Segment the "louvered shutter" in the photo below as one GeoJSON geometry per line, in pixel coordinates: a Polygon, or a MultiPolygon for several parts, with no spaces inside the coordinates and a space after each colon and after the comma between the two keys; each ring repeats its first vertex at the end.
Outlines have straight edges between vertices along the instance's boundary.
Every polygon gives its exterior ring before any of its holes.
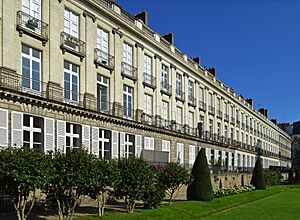
{"type": "Polygon", "coordinates": [[[21,147],[23,143],[23,130],[22,132],[23,124],[23,114],[18,112],[12,112],[12,146],[14,146],[21,147]]]}
{"type": "Polygon", "coordinates": [[[8,145],[8,111],[6,110],[0,109],[0,147],[7,147],[8,145]]]}
{"type": "Polygon", "coordinates": [[[120,132],[120,158],[126,157],[125,156],[125,133],[124,132],[120,132]]]}
{"type": "Polygon", "coordinates": [[[97,127],[92,127],[92,154],[98,156],[99,156],[99,128],[97,127]]]}
{"type": "Polygon", "coordinates": [[[54,140],[55,124],[54,126],[55,121],[54,119],[48,118],[44,118],[44,151],[46,154],[50,152],[51,150],[54,154],[55,146],[54,140]]]}
{"type": "Polygon", "coordinates": [[[135,138],[135,157],[140,158],[141,154],[142,145],[141,141],[142,143],[142,136],[140,135],[136,135],[135,138]]]}
{"type": "Polygon", "coordinates": [[[154,138],[149,138],[149,148],[150,150],[154,150],[155,149],[154,142],[154,138]]]}
{"type": "Polygon", "coordinates": [[[189,164],[194,164],[195,158],[195,146],[191,145],[189,147],[189,164]]]}
{"type": "Polygon", "coordinates": [[[209,166],[211,163],[211,149],[207,148],[206,149],[206,155],[209,166]]]}
{"type": "Polygon", "coordinates": [[[57,152],[64,153],[66,153],[66,122],[64,121],[59,121],[58,119],[57,124],[57,152]]]}
{"type": "Polygon", "coordinates": [[[118,138],[118,132],[116,131],[112,131],[112,144],[111,142],[112,146],[112,159],[118,159],[119,155],[118,138]]]}
{"type": "Polygon", "coordinates": [[[89,154],[90,152],[90,126],[83,125],[82,128],[82,143],[83,147],[82,145],[83,149],[85,149],[89,154]]]}

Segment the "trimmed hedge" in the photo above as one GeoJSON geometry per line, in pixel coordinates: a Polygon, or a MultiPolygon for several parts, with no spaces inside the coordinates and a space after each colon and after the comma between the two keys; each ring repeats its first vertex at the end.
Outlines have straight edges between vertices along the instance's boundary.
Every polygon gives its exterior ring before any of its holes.
{"type": "Polygon", "coordinates": [[[257,158],[253,172],[251,181],[250,183],[257,189],[266,189],[265,176],[264,178],[263,170],[260,158],[257,158]]]}

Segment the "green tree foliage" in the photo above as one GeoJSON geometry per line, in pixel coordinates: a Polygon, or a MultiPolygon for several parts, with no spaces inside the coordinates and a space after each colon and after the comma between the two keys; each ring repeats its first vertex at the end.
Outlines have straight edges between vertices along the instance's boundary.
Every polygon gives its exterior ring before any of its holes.
{"type": "Polygon", "coordinates": [[[279,171],[271,170],[264,170],[264,174],[265,180],[267,186],[271,186],[279,183],[282,178],[281,173],[279,171]]]}
{"type": "Polygon", "coordinates": [[[94,159],[93,162],[93,169],[94,171],[90,178],[90,181],[88,193],[91,198],[97,200],[98,208],[98,214],[99,216],[103,216],[107,198],[107,196],[110,192],[112,188],[116,186],[119,182],[119,179],[120,173],[118,172],[117,165],[116,161],[110,161],[110,162],[100,159],[94,159]]]}
{"type": "Polygon", "coordinates": [[[25,148],[8,148],[0,151],[0,187],[5,193],[9,195],[12,202],[17,213],[18,220],[23,220],[27,219],[37,199],[36,190],[41,188],[48,175],[47,162],[47,158],[36,150],[25,148]]]}
{"type": "Polygon", "coordinates": [[[124,198],[126,207],[128,213],[133,213],[135,207],[136,201],[143,199],[145,193],[148,189],[149,183],[151,179],[152,172],[150,167],[144,160],[137,158],[124,159],[119,159],[117,166],[119,170],[120,174],[120,179],[119,183],[115,187],[115,194],[117,198],[124,198]]]}
{"type": "Polygon", "coordinates": [[[179,191],[182,186],[188,184],[190,181],[191,177],[188,171],[188,170],[176,163],[169,163],[160,175],[160,180],[165,190],[169,197],[169,205],[171,206],[173,202],[176,198],[179,191]]]}
{"type": "Polygon", "coordinates": [[[80,196],[87,194],[89,190],[92,177],[91,177],[95,171],[93,166],[94,156],[90,155],[85,151],[80,149],[75,149],[65,154],[56,153],[51,161],[50,169],[51,171],[50,177],[48,182],[43,189],[47,196],[47,200],[50,206],[54,208],[58,211],[59,219],[62,220],[69,220],[73,218],[73,214],[75,209],[80,203],[80,196]]]}
{"type": "Polygon", "coordinates": [[[198,154],[192,169],[192,181],[187,190],[187,199],[189,200],[211,201],[214,197],[210,175],[210,172],[208,166],[207,159],[205,153],[205,148],[202,148],[198,154]]]}
{"type": "Polygon", "coordinates": [[[296,149],[295,162],[295,181],[300,182],[300,144],[299,142],[299,146],[297,150],[296,149]]]}
{"type": "Polygon", "coordinates": [[[266,189],[265,179],[264,177],[263,170],[260,158],[257,158],[253,172],[251,181],[250,183],[257,189],[266,189]]]}

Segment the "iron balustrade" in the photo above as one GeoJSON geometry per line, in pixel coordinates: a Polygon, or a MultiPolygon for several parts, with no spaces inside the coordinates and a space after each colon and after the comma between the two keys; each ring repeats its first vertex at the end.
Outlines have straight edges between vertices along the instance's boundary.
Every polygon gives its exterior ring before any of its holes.
{"type": "Polygon", "coordinates": [[[42,40],[44,46],[48,39],[48,24],[39,19],[28,14],[24,12],[20,11],[18,11],[17,14],[17,29],[20,33],[21,37],[22,35],[22,33],[25,32],[34,36],[42,40]]]}
{"type": "Polygon", "coordinates": [[[113,9],[113,2],[110,0],[96,0],[101,3],[107,7],[111,9],[113,9]]]}
{"type": "Polygon", "coordinates": [[[176,94],[175,98],[180,101],[184,102],[185,100],[185,93],[180,89],[176,89],[176,94]]]}
{"type": "Polygon", "coordinates": [[[124,78],[124,76],[132,80],[136,81],[137,79],[137,68],[133,66],[132,65],[125,62],[122,62],[121,65],[122,69],[121,67],[121,74],[124,78]]]}
{"type": "Polygon", "coordinates": [[[111,70],[115,69],[114,68],[114,57],[109,54],[108,53],[101,50],[97,48],[95,48],[94,51],[94,56],[95,58],[94,63],[95,63],[97,67],[98,65],[109,68],[111,70]]]}
{"type": "Polygon", "coordinates": [[[184,133],[183,125],[176,122],[172,122],[172,130],[177,132],[184,133]]]}
{"type": "Polygon", "coordinates": [[[123,118],[129,119],[131,120],[135,119],[134,118],[135,113],[134,115],[134,109],[132,108],[128,108],[124,106],[123,107],[123,118]]]}
{"type": "Polygon", "coordinates": [[[221,119],[223,118],[223,114],[222,111],[218,110],[217,111],[217,117],[221,119]]]}
{"type": "Polygon", "coordinates": [[[208,113],[212,115],[215,115],[215,108],[212,106],[208,106],[208,113]]]}
{"type": "Polygon", "coordinates": [[[170,130],[172,129],[172,125],[171,121],[167,120],[168,119],[156,118],[156,126],[164,129],[170,130]]]}
{"type": "Polygon", "coordinates": [[[150,74],[146,73],[144,73],[144,77],[143,84],[146,85],[151,88],[155,89],[156,87],[156,77],[154,77],[150,74]]]}
{"type": "Polygon", "coordinates": [[[196,107],[196,98],[193,96],[189,95],[188,98],[188,105],[195,107],[196,107]]]}
{"type": "Polygon", "coordinates": [[[172,86],[169,84],[163,81],[161,83],[161,92],[169,96],[173,95],[172,94],[172,86]]]}
{"type": "Polygon", "coordinates": [[[154,124],[154,119],[153,115],[148,114],[144,113],[142,113],[141,118],[142,123],[149,125],[154,125],[155,123],[154,124]]]}
{"type": "Polygon", "coordinates": [[[206,103],[200,100],[199,103],[199,109],[203,111],[206,111],[206,103]]]}
{"type": "Polygon", "coordinates": [[[80,57],[82,61],[82,59],[86,56],[86,46],[85,42],[65,32],[62,32],[61,35],[61,49],[63,50],[63,54],[66,50],[67,51],[76,55],[80,57]]]}

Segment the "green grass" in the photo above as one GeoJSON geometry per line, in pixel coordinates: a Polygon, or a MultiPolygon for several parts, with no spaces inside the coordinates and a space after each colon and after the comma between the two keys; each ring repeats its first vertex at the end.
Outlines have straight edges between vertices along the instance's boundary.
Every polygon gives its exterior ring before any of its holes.
{"type": "Polygon", "coordinates": [[[138,209],[132,214],[117,212],[106,212],[104,218],[98,218],[95,216],[81,217],[76,219],[79,220],[115,219],[139,219],[143,220],[152,219],[220,219],[231,219],[229,220],[238,219],[253,219],[257,220],[264,219],[300,219],[297,215],[298,210],[300,210],[300,187],[294,186],[276,186],[268,188],[267,190],[259,190],[252,192],[245,193],[213,200],[209,202],[187,201],[181,201],[175,202],[172,208],[164,204],[158,209],[152,210],[138,209]]]}

